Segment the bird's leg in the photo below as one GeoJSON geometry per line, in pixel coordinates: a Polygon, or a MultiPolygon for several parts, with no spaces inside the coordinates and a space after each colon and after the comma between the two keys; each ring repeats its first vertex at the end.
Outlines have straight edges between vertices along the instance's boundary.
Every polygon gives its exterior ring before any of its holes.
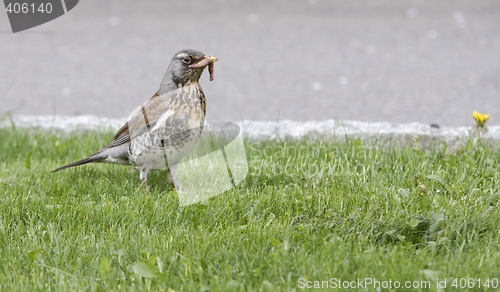
{"type": "Polygon", "coordinates": [[[140,170],[140,177],[141,181],[143,181],[145,185],[147,191],[148,189],[149,191],[149,186],[147,180],[148,173],[150,168],[145,165],[143,165],[140,170]]]}
{"type": "Polygon", "coordinates": [[[175,182],[175,178],[177,170],[177,165],[171,165],[167,171],[166,175],[168,180],[173,188],[176,189],[175,182]]]}
{"type": "Polygon", "coordinates": [[[167,168],[166,177],[173,189],[174,188],[175,190],[175,185],[173,180],[172,177],[170,169],[168,169],[167,168]]]}

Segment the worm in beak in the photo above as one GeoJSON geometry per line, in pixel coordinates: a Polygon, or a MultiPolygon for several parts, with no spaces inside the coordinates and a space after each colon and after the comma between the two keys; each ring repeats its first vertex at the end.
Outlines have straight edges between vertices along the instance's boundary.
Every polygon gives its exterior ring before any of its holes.
{"type": "Polygon", "coordinates": [[[210,81],[213,81],[214,79],[213,70],[214,72],[214,64],[218,59],[212,56],[205,56],[205,58],[199,62],[195,64],[189,66],[189,68],[194,69],[203,68],[207,66],[208,64],[208,68],[210,76],[210,81]]]}

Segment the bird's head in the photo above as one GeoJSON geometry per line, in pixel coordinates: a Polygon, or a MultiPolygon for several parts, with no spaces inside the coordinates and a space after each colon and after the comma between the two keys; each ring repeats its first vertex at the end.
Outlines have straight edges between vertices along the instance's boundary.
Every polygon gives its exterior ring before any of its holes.
{"type": "Polygon", "coordinates": [[[209,66],[212,69],[210,73],[211,81],[213,78],[212,73],[213,69],[212,64],[218,59],[212,56],[208,56],[198,51],[194,50],[182,50],[174,55],[168,68],[166,73],[165,79],[170,78],[173,83],[178,87],[194,82],[198,82],[205,67],[209,66]]]}

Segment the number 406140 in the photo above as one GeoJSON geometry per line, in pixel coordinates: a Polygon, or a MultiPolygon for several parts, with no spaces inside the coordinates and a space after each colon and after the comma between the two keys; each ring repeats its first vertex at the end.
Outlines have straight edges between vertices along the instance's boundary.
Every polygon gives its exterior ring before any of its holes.
{"type": "Polygon", "coordinates": [[[455,278],[452,282],[452,287],[457,288],[493,288],[495,289],[499,287],[499,283],[498,278],[488,278],[485,280],[480,278],[474,279],[476,278],[455,278]]]}
{"type": "Polygon", "coordinates": [[[13,13],[17,14],[22,13],[51,13],[52,11],[52,4],[50,3],[42,3],[39,5],[25,3],[9,3],[7,7],[6,6],[6,11],[9,13],[13,13]]]}

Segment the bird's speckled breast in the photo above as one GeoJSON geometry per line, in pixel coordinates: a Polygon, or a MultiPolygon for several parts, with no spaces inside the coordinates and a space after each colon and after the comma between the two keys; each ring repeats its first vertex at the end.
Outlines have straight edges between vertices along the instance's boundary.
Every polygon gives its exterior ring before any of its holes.
{"type": "Polygon", "coordinates": [[[191,151],[201,135],[205,119],[206,107],[205,96],[198,82],[194,82],[183,86],[176,90],[173,94],[169,95],[168,106],[168,111],[164,112],[165,117],[160,116],[158,119],[159,124],[155,125],[152,130],[136,137],[131,141],[128,154],[130,162],[134,165],[139,166],[149,164],[151,169],[161,169],[166,167],[166,164],[171,165],[177,163],[180,159],[191,151]]]}

